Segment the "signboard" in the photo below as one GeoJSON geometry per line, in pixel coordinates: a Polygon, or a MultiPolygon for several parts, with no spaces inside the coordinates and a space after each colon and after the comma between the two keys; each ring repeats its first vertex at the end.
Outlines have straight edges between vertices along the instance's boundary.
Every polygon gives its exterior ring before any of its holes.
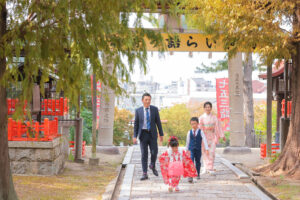
{"type": "Polygon", "coordinates": [[[217,103],[218,119],[222,122],[222,126],[224,131],[229,131],[229,111],[230,113],[229,104],[229,97],[228,82],[228,78],[218,78],[220,79],[216,79],[216,95],[217,103]]]}
{"type": "MultiPolygon", "coordinates": [[[[98,130],[99,125],[99,121],[100,109],[100,95],[99,95],[101,91],[101,84],[99,80],[97,83],[97,93],[98,93],[96,98],[97,116],[97,123],[96,127],[98,130]]],[[[93,76],[91,76],[91,83],[92,97],[93,97],[93,76]]],[[[93,98],[92,99],[92,104],[93,102],[93,98]]]]}
{"type": "MultiPolygon", "coordinates": [[[[179,33],[175,35],[170,35],[166,33],[162,33],[162,37],[163,37],[168,51],[181,51],[190,52],[188,51],[195,52],[225,52],[223,48],[223,45],[221,41],[216,41],[205,35],[197,33],[179,33]]],[[[150,42],[146,37],[145,41],[147,45],[147,51],[157,51],[158,49],[151,44],[150,43],[150,42]]]]}

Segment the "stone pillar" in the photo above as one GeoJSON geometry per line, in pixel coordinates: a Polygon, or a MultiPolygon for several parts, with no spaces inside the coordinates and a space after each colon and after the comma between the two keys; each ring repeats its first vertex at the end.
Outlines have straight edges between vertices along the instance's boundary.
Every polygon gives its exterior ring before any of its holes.
{"type": "Polygon", "coordinates": [[[65,162],[67,159],[68,161],[70,151],[69,148],[69,127],[65,127],[63,126],[59,129],[61,130],[60,132],[62,135],[62,150],[64,157],[65,162]]]}
{"type": "Polygon", "coordinates": [[[228,62],[229,84],[229,90],[230,112],[230,146],[224,149],[224,153],[248,153],[252,151],[249,148],[245,147],[245,140],[246,138],[244,124],[244,106],[243,101],[244,103],[243,94],[243,72],[242,53],[237,53],[235,57],[231,58],[228,62]]]}
{"type": "Polygon", "coordinates": [[[112,146],[113,144],[113,135],[114,115],[115,99],[115,95],[114,91],[107,86],[103,85],[102,86],[101,90],[102,92],[100,100],[101,104],[100,102],[99,126],[98,145],[103,146],[112,146]]]}
{"type": "MultiPolygon", "coordinates": [[[[115,98],[115,94],[113,90],[108,86],[102,83],[101,87],[100,108],[99,121],[98,142],[97,152],[100,152],[110,154],[119,154],[119,152],[118,148],[113,146],[113,132],[114,118],[115,98]]],[[[113,70],[113,63],[112,63],[106,59],[105,55],[103,56],[104,66],[110,74],[113,70]]]]}

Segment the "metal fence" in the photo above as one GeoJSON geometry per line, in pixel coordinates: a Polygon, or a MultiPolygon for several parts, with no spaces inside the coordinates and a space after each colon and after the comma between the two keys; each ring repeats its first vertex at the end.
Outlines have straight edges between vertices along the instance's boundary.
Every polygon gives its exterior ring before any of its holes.
{"type": "Polygon", "coordinates": [[[264,131],[258,130],[254,130],[254,143],[256,148],[259,148],[261,144],[262,143],[266,143],[266,132],[264,131]]]}

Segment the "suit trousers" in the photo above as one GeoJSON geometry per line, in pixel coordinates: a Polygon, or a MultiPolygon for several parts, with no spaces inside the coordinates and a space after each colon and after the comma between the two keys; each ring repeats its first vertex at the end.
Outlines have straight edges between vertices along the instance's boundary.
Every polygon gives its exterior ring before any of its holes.
{"type": "Polygon", "coordinates": [[[192,149],[194,150],[191,150],[191,159],[194,163],[196,165],[196,169],[199,176],[200,175],[201,161],[200,163],[202,153],[201,150],[196,149],[192,149]]]}
{"type": "Polygon", "coordinates": [[[146,131],[142,130],[140,138],[141,159],[142,165],[143,173],[147,173],[148,161],[148,145],[150,149],[151,159],[151,164],[150,164],[154,169],[157,158],[158,150],[157,138],[152,136],[151,132],[146,131]]]}

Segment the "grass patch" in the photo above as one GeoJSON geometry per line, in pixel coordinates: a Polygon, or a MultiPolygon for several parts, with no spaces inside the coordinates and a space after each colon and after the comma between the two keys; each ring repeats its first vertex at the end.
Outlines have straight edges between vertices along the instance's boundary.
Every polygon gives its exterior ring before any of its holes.
{"type": "Polygon", "coordinates": [[[110,166],[106,166],[103,170],[95,169],[91,169],[90,174],[78,174],[80,175],[73,174],[54,176],[13,176],[14,182],[19,198],[23,200],[36,200],[34,199],[46,200],[50,199],[53,200],[89,199],[101,199],[100,196],[104,191],[107,184],[116,176],[116,169],[110,166]]]}
{"type": "Polygon", "coordinates": [[[276,186],[276,191],[278,191],[278,197],[281,199],[299,200],[300,198],[300,194],[299,190],[300,186],[298,185],[299,186],[293,185],[278,185],[280,186],[276,186]]]}
{"type": "Polygon", "coordinates": [[[13,177],[14,185],[20,200],[91,200],[96,200],[101,199],[102,195],[105,191],[106,187],[112,179],[113,180],[117,175],[117,168],[123,159],[125,151],[120,154],[122,155],[116,155],[113,160],[111,155],[105,155],[97,154],[100,158],[100,166],[88,166],[88,159],[82,164],[71,162],[66,162],[65,168],[62,174],[55,176],[28,176],[14,175],[13,177]]]}
{"type": "Polygon", "coordinates": [[[260,178],[259,181],[266,189],[278,198],[282,200],[299,200],[300,198],[300,189],[299,191],[300,185],[300,181],[298,181],[286,179],[285,178],[281,176],[282,177],[268,177],[260,178]]]}

